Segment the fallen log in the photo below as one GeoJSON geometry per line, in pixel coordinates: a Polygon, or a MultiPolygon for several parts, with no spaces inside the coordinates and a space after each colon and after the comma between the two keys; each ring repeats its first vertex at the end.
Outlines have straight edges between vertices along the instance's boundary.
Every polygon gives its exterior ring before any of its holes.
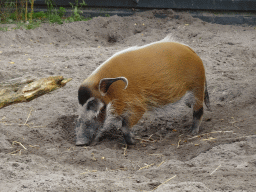
{"type": "Polygon", "coordinates": [[[72,80],[71,78],[64,79],[63,76],[52,76],[44,78],[38,80],[32,79],[34,78],[19,79],[15,79],[7,82],[1,83],[0,84],[0,108],[16,103],[23,102],[27,102],[33,100],[33,99],[52,91],[62,87],[66,85],[66,83],[72,80]]]}

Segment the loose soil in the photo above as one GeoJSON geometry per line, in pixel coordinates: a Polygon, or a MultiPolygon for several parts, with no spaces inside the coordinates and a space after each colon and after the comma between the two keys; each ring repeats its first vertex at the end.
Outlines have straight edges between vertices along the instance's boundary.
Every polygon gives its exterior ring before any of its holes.
{"type": "Polygon", "coordinates": [[[172,10],[165,12],[166,18],[154,18],[154,10],[127,17],[112,16],[108,17],[98,17],[88,21],[68,23],[62,25],[42,24],[39,28],[32,30],[15,30],[11,28],[7,32],[0,31],[0,83],[14,79],[22,80],[31,77],[39,78],[58,75],[73,79],[66,86],[26,103],[20,103],[8,106],[0,110],[0,192],[17,191],[21,192],[40,191],[84,191],[88,192],[101,191],[179,191],[183,192],[230,191],[255,191],[256,187],[256,69],[256,31],[255,26],[248,26],[222,25],[207,23],[192,17],[186,13],[179,13],[179,18],[174,17],[172,10]],[[206,111],[201,126],[198,136],[192,136],[187,133],[192,121],[192,110],[186,107],[183,101],[146,114],[133,129],[136,139],[136,145],[127,147],[123,144],[121,135],[118,130],[112,129],[98,142],[86,147],[76,147],[74,141],[74,129],[78,106],[77,92],[80,84],[98,66],[116,52],[135,45],[143,45],[162,39],[170,33],[175,40],[191,46],[202,59],[205,66],[209,93],[211,102],[212,112],[206,111]]]}

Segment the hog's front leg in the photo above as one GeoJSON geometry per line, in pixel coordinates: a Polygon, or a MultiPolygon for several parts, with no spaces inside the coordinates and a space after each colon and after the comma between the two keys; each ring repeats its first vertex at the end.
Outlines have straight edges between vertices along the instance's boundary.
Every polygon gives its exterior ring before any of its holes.
{"type": "Polygon", "coordinates": [[[95,141],[98,142],[105,132],[110,130],[113,127],[118,128],[118,124],[121,124],[121,118],[114,115],[108,115],[108,116],[105,121],[102,128],[98,130],[97,135],[96,133],[95,141]]]}
{"type": "Polygon", "coordinates": [[[131,133],[128,121],[125,119],[123,119],[122,122],[122,126],[121,128],[125,142],[126,142],[126,144],[130,145],[134,145],[135,143],[134,139],[133,138],[133,134],[131,133]]]}

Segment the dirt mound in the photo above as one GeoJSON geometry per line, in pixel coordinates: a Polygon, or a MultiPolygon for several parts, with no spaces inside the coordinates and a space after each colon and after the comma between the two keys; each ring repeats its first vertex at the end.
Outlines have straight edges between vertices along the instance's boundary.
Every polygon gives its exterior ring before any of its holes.
{"type": "Polygon", "coordinates": [[[20,29],[16,30],[12,30],[7,33],[0,31],[0,40],[2,45],[6,46],[23,44],[24,45],[37,46],[47,44],[54,44],[57,46],[61,44],[71,45],[72,44],[76,45],[82,43],[88,46],[95,47],[99,45],[112,45],[117,42],[122,43],[127,40],[128,37],[131,37],[137,34],[143,35],[150,34],[152,31],[165,29],[171,25],[175,26],[176,22],[192,24],[195,21],[200,21],[187,14],[180,14],[178,22],[173,17],[174,12],[172,10],[160,11],[155,10],[135,14],[134,16],[128,17],[118,17],[117,15],[110,17],[97,17],[87,21],[83,21],[72,23],[66,23],[62,25],[52,24],[42,24],[41,27],[31,30],[26,30],[20,29]],[[153,15],[162,14],[163,11],[167,17],[160,20],[153,15]]]}

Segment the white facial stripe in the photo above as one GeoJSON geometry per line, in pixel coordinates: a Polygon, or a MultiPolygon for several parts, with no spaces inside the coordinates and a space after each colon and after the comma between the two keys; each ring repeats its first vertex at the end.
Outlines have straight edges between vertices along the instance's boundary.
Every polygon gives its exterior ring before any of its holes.
{"type": "Polygon", "coordinates": [[[90,97],[84,105],[85,106],[87,106],[88,102],[89,102],[95,99],[95,97],[91,97],[91,99],[90,97]]]}
{"type": "Polygon", "coordinates": [[[105,104],[98,99],[94,97],[92,97],[87,100],[87,101],[83,106],[79,105],[78,111],[79,113],[79,117],[84,119],[85,121],[89,121],[93,118],[98,116],[100,112],[100,110],[104,105],[105,104]],[[87,110],[87,106],[90,101],[94,100],[97,99],[98,105],[97,111],[96,112],[91,110],[87,110]]]}

